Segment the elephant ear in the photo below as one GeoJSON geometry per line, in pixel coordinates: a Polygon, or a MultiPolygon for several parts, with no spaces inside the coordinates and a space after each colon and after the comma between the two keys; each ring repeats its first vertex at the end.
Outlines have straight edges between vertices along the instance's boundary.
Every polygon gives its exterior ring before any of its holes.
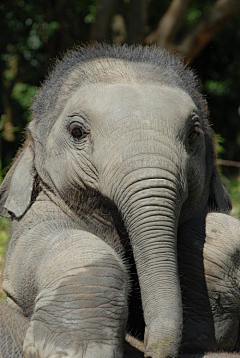
{"type": "Polygon", "coordinates": [[[11,168],[7,174],[0,188],[0,216],[9,217],[13,214],[17,217],[22,216],[30,205],[34,182],[36,175],[36,171],[34,165],[34,155],[32,147],[30,141],[27,141],[24,147],[14,162],[11,168]]]}
{"type": "Polygon", "coordinates": [[[224,186],[216,169],[214,168],[212,175],[210,186],[210,190],[208,204],[211,211],[213,210],[215,211],[216,210],[224,213],[228,213],[232,210],[232,205],[231,200],[224,186]]]}

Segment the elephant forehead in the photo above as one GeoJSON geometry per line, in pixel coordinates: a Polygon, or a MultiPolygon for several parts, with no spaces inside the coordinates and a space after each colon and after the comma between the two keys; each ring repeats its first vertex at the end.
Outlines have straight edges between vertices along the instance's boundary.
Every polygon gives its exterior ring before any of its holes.
{"type": "Polygon", "coordinates": [[[68,101],[64,112],[69,113],[73,112],[77,109],[81,109],[91,121],[96,121],[104,126],[109,124],[109,122],[114,123],[134,121],[136,125],[139,123],[143,126],[153,125],[163,121],[165,124],[169,122],[175,122],[180,124],[185,123],[186,119],[193,113],[197,113],[197,108],[189,95],[179,88],[173,88],[161,85],[153,84],[104,84],[92,84],[79,89],[68,101]]]}

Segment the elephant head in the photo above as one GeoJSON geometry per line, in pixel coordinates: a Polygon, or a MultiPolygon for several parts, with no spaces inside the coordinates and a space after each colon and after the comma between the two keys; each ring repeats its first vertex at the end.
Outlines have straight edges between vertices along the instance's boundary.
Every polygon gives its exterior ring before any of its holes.
{"type": "Polygon", "coordinates": [[[103,219],[112,214],[113,207],[119,212],[115,220],[116,227],[123,222],[130,240],[139,280],[146,330],[145,340],[147,356],[156,357],[176,356],[181,342],[182,320],[182,305],[177,262],[177,230],[179,222],[204,214],[211,208],[229,211],[230,202],[214,166],[214,148],[211,130],[207,118],[206,103],[199,91],[198,85],[192,72],[184,67],[178,58],[155,48],[97,45],[91,48],[78,49],[68,54],[56,67],[43,85],[33,103],[32,110],[32,120],[27,129],[27,140],[1,187],[1,214],[21,217],[29,208],[39,186],[46,191],[53,201],[75,215],[82,215],[98,205],[103,219]]]}

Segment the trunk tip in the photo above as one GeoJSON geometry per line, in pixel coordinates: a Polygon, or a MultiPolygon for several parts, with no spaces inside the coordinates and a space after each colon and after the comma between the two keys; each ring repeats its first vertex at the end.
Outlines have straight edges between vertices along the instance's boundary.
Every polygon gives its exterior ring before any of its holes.
{"type": "Polygon", "coordinates": [[[169,327],[167,331],[165,326],[165,335],[163,332],[159,332],[162,329],[158,329],[158,334],[157,331],[152,329],[154,327],[151,327],[151,333],[147,327],[145,327],[144,342],[146,348],[144,358],[171,358],[178,357],[181,341],[181,336],[182,336],[181,332],[177,332],[169,327]]]}

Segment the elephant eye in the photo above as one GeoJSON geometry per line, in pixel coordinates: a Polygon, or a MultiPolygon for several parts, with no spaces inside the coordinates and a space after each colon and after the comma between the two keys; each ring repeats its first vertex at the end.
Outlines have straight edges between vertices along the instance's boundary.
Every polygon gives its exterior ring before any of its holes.
{"type": "Polygon", "coordinates": [[[192,144],[196,139],[199,135],[203,134],[202,130],[198,127],[196,128],[189,134],[188,139],[189,143],[192,144]]]}
{"type": "Polygon", "coordinates": [[[83,129],[80,125],[79,123],[71,123],[69,129],[70,134],[71,134],[74,139],[78,140],[84,137],[86,134],[83,129]]]}

